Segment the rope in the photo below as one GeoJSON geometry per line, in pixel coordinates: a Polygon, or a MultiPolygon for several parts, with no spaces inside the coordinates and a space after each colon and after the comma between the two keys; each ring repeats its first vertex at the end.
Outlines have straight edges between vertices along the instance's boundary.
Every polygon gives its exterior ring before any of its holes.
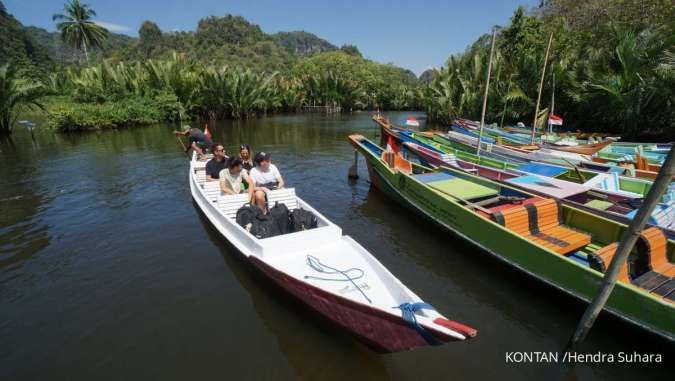
{"type": "Polygon", "coordinates": [[[326,265],[320,262],[318,258],[307,254],[307,265],[317,272],[329,275],[339,274],[345,277],[343,278],[328,278],[305,275],[304,278],[307,279],[323,280],[328,281],[350,281],[354,286],[370,304],[373,304],[371,300],[360,287],[356,284],[355,280],[361,279],[364,275],[364,271],[359,268],[351,268],[343,271],[326,265]],[[349,273],[357,270],[358,274],[357,276],[350,276],[349,273]]]}
{"type": "Polygon", "coordinates": [[[423,309],[435,310],[430,304],[422,302],[412,303],[407,303],[407,302],[393,308],[397,308],[401,309],[402,313],[402,317],[411,327],[415,329],[420,336],[422,336],[429,345],[440,345],[443,343],[440,341],[416,322],[415,312],[419,311],[423,309]]]}

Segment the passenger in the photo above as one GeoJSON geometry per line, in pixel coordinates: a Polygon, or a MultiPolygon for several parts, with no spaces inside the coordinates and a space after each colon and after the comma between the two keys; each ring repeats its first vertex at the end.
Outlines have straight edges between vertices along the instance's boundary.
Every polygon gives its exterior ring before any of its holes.
{"type": "Polygon", "coordinates": [[[182,135],[188,137],[189,145],[187,149],[192,148],[197,154],[200,160],[205,157],[205,151],[211,149],[213,144],[212,140],[203,132],[197,128],[190,128],[190,126],[186,126],[182,131],[173,131],[176,136],[182,135]]]}
{"type": "Polygon", "coordinates": [[[213,143],[212,148],[213,153],[214,157],[206,163],[206,172],[207,180],[218,180],[221,171],[226,168],[227,164],[227,156],[226,158],[223,145],[219,143],[213,143]]]}
{"type": "Polygon", "coordinates": [[[239,157],[240,157],[242,162],[242,166],[246,171],[250,172],[250,171],[254,166],[254,164],[250,154],[250,149],[249,145],[245,144],[244,144],[240,146],[240,150],[239,157]]]}
{"type": "Polygon", "coordinates": [[[245,189],[245,183],[248,183],[248,171],[242,168],[242,160],[238,157],[231,157],[227,162],[227,168],[223,169],[219,174],[220,182],[220,187],[223,193],[228,194],[237,194],[242,193],[245,189]]]}
{"type": "Polygon", "coordinates": [[[267,193],[275,189],[279,189],[284,187],[284,181],[276,166],[270,162],[270,155],[264,152],[260,152],[256,154],[254,162],[256,166],[249,172],[249,193],[253,202],[266,214],[267,212],[267,204],[266,206],[267,193]]]}

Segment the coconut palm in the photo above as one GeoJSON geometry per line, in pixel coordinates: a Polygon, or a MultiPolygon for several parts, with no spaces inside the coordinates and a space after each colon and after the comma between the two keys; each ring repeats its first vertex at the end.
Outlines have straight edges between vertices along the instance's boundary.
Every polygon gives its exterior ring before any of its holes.
{"type": "Polygon", "coordinates": [[[88,50],[91,47],[101,47],[108,34],[107,30],[91,20],[97,13],[86,4],[82,4],[79,0],[71,0],[64,5],[64,13],[54,14],[53,21],[58,21],[56,25],[61,34],[62,40],[76,49],[82,50],[85,56],[85,61],[89,61],[88,50]]]}
{"type": "Polygon", "coordinates": [[[19,78],[16,66],[10,64],[6,64],[0,67],[0,135],[9,135],[12,131],[12,127],[18,116],[18,109],[22,107],[34,107],[43,108],[42,104],[37,101],[43,94],[42,84],[29,82],[19,78]]]}

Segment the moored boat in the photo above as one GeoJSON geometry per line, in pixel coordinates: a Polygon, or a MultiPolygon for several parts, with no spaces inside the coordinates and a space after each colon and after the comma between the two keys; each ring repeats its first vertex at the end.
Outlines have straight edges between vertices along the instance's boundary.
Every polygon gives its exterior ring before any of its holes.
{"type": "MultiPolygon", "coordinates": [[[[589,212],[623,223],[628,224],[642,203],[642,199],[596,189],[586,185],[524,171],[517,169],[501,169],[474,163],[457,158],[454,154],[444,153],[430,149],[413,142],[402,142],[407,151],[418,157],[422,163],[434,168],[443,167],[450,167],[476,174],[494,181],[503,182],[514,187],[542,196],[555,198],[559,201],[589,212]]],[[[668,238],[675,239],[675,201],[659,204],[650,216],[649,224],[661,228],[668,238]]],[[[533,167],[530,165],[522,169],[533,167]]]]}
{"type": "Polygon", "coordinates": [[[253,267],[279,287],[297,299],[324,318],[350,333],[377,352],[386,353],[466,339],[476,335],[476,330],[445,317],[423,301],[404,285],[365,249],[350,237],[342,235],[342,230],[296,195],[293,188],[274,190],[268,193],[269,204],[283,203],[290,211],[301,209],[312,212],[318,221],[316,228],[260,239],[235,222],[237,211],[249,201],[247,194],[222,195],[217,181],[207,181],[205,177],[205,163],[193,157],[189,169],[189,181],[192,197],[204,215],[223,237],[233,245],[253,267]]]}
{"type": "MultiPolygon", "coordinates": [[[[626,229],[626,225],[565,205],[560,205],[551,198],[539,197],[520,190],[463,172],[450,169],[433,170],[405,163],[403,158],[396,160],[385,160],[389,155],[381,148],[361,135],[351,135],[348,139],[351,145],[366,158],[371,183],[400,203],[485,251],[546,283],[588,302],[598,290],[605,270],[615,253],[618,242],[626,229]]],[[[619,317],[671,340],[675,340],[675,266],[671,261],[675,252],[675,242],[667,239],[660,229],[651,228],[643,231],[633,256],[622,266],[619,280],[606,306],[606,310],[619,317]]]]}

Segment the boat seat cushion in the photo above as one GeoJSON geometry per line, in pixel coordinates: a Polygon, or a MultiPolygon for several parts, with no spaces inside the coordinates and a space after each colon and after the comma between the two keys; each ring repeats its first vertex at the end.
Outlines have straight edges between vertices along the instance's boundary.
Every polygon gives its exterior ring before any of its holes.
{"type": "Polygon", "coordinates": [[[518,206],[504,210],[492,212],[492,216],[495,221],[510,230],[522,236],[526,239],[545,247],[550,250],[563,255],[574,252],[587,245],[591,242],[591,236],[571,229],[560,224],[558,203],[552,199],[546,199],[535,203],[518,206]]]}
{"type": "MultiPolygon", "coordinates": [[[[642,284],[651,285],[652,283],[645,283],[647,278],[642,278],[645,274],[653,273],[650,277],[656,276],[653,274],[658,274],[667,279],[671,279],[675,274],[675,264],[668,261],[667,254],[667,239],[664,233],[656,227],[652,227],[647,229],[643,230],[636,245],[637,255],[633,255],[622,266],[619,279],[629,282],[633,282],[642,288],[642,284]]],[[[615,242],[600,249],[588,256],[591,267],[600,272],[605,272],[615,253],[619,244],[615,242]]]]}

